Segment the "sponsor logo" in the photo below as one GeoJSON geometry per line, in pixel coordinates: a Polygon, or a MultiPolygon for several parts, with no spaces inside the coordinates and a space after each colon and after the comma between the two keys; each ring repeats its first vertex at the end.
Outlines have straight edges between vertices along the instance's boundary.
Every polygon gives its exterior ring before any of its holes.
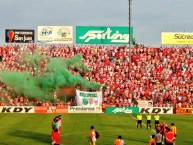
{"type": "Polygon", "coordinates": [[[13,42],[13,39],[15,34],[13,30],[10,30],[7,32],[8,42],[13,42]]]}
{"type": "Polygon", "coordinates": [[[68,107],[66,106],[54,106],[50,107],[46,106],[48,107],[39,106],[35,106],[34,108],[34,112],[37,113],[67,113],[68,111],[68,107]]]}
{"type": "Polygon", "coordinates": [[[175,39],[193,39],[193,35],[179,34],[175,34],[174,40],[175,39]]]}
{"type": "Polygon", "coordinates": [[[139,108],[137,107],[106,107],[105,111],[106,111],[107,114],[135,114],[139,113],[139,108]]]}
{"type": "Polygon", "coordinates": [[[64,38],[72,36],[71,35],[72,30],[67,27],[68,28],[62,28],[58,30],[57,34],[58,34],[60,38],[64,38]]]}
{"type": "Polygon", "coordinates": [[[192,114],[193,112],[193,108],[176,108],[176,114],[192,114]]]}
{"type": "Polygon", "coordinates": [[[103,40],[107,39],[112,40],[109,42],[118,43],[124,43],[129,42],[129,34],[121,34],[118,30],[114,33],[113,34],[111,28],[107,28],[106,30],[90,30],[85,33],[87,34],[83,34],[85,35],[79,37],[79,39],[84,40],[84,42],[89,42],[89,41],[94,39],[103,40]]]}
{"type": "Polygon", "coordinates": [[[1,110],[2,113],[32,113],[35,112],[31,110],[33,110],[33,107],[2,107],[1,110]]]}
{"type": "Polygon", "coordinates": [[[52,35],[53,31],[53,29],[49,27],[44,27],[40,32],[39,34],[42,36],[47,36],[52,35]]]}
{"type": "Polygon", "coordinates": [[[56,107],[49,107],[47,111],[49,113],[54,113],[56,109],[56,107]]]}
{"type": "Polygon", "coordinates": [[[5,42],[8,43],[33,43],[34,41],[34,30],[18,30],[12,29],[14,30],[5,30],[5,34],[6,34],[5,38],[5,42]]]}
{"type": "Polygon", "coordinates": [[[132,109],[131,109],[124,107],[122,108],[117,108],[112,111],[114,113],[122,112],[125,113],[132,113],[132,109]]]}
{"type": "Polygon", "coordinates": [[[159,107],[161,108],[157,107],[158,108],[154,107],[151,107],[147,108],[140,108],[140,113],[144,114],[143,113],[145,114],[148,113],[156,114],[154,113],[163,114],[173,114],[173,108],[168,107],[170,108],[165,107],[167,108],[163,108],[159,107]]]}
{"type": "Polygon", "coordinates": [[[102,113],[102,108],[100,106],[96,107],[88,107],[84,106],[86,107],[82,106],[68,106],[68,112],[71,113],[102,113]]]}
{"type": "Polygon", "coordinates": [[[70,111],[94,111],[95,109],[95,107],[80,107],[70,106],[70,111]]]}
{"type": "Polygon", "coordinates": [[[177,33],[169,32],[162,32],[161,37],[162,41],[161,39],[162,42],[160,43],[165,44],[193,44],[193,33],[181,32],[175,32],[177,33]]]}

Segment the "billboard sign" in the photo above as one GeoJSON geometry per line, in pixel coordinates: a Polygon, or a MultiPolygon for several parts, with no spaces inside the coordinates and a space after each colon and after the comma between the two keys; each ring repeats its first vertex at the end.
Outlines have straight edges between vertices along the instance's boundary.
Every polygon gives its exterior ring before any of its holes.
{"type": "Polygon", "coordinates": [[[71,26],[38,26],[38,42],[45,43],[63,44],[72,44],[73,42],[73,27],[71,26]]]}
{"type": "Polygon", "coordinates": [[[34,107],[32,106],[4,106],[0,107],[0,113],[34,113],[34,107]]]}
{"type": "Polygon", "coordinates": [[[110,114],[138,114],[139,112],[139,108],[137,107],[106,107],[105,112],[105,113],[110,114]]]}
{"type": "Polygon", "coordinates": [[[34,30],[30,30],[16,29],[6,29],[5,32],[5,42],[8,43],[34,43],[34,37],[35,33],[34,35],[34,30]]]}
{"type": "Polygon", "coordinates": [[[34,106],[34,113],[68,113],[68,106],[34,106]]]}
{"type": "Polygon", "coordinates": [[[175,44],[187,45],[188,44],[193,45],[193,33],[179,32],[162,32],[161,37],[162,40],[161,41],[162,44],[174,45],[175,44]]]}
{"type": "MultiPolygon", "coordinates": [[[[128,44],[129,42],[129,27],[123,27],[109,26],[111,27],[105,26],[76,26],[76,43],[79,44],[128,44]]],[[[133,28],[131,28],[131,44],[133,41],[133,28]]]]}
{"type": "Polygon", "coordinates": [[[154,114],[158,113],[159,114],[173,114],[173,107],[139,107],[139,112],[143,114],[148,114],[149,113],[154,114]]]}
{"type": "Polygon", "coordinates": [[[68,113],[102,113],[102,107],[101,106],[99,107],[95,107],[81,106],[68,106],[68,113]]]}
{"type": "Polygon", "coordinates": [[[193,114],[193,108],[176,108],[176,114],[193,114]]]}

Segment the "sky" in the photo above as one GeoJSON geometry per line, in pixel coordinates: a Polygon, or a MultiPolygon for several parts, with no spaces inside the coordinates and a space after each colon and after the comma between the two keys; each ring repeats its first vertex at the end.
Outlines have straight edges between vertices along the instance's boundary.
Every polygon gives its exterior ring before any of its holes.
{"type": "MultiPolygon", "coordinates": [[[[0,44],[3,45],[5,44],[5,29],[34,29],[37,34],[37,26],[73,26],[75,29],[75,26],[129,26],[129,5],[128,0],[0,0],[0,44]]],[[[193,32],[193,0],[132,0],[132,14],[131,23],[133,27],[134,31],[134,37],[137,43],[146,45],[147,46],[153,46],[157,47],[161,46],[161,32],[193,32]]]]}

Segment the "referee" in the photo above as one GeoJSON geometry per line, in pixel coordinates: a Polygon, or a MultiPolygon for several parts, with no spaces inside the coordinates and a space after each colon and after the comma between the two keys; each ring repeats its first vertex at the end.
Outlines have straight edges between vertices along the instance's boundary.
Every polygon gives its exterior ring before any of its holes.
{"type": "Polygon", "coordinates": [[[136,119],[137,127],[137,129],[139,124],[142,129],[142,115],[139,113],[137,116],[137,121],[136,119]]]}
{"type": "Polygon", "coordinates": [[[151,131],[151,114],[149,112],[146,116],[147,121],[146,124],[148,130],[148,128],[149,126],[151,131]]]}
{"type": "Polygon", "coordinates": [[[160,117],[157,112],[155,116],[154,115],[155,123],[155,128],[156,130],[159,123],[160,117]]]}

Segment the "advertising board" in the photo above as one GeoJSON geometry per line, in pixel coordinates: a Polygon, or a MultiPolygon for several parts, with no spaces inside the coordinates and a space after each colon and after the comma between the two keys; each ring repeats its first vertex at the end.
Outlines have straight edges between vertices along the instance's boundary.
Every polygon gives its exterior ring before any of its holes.
{"type": "Polygon", "coordinates": [[[72,44],[73,42],[73,27],[71,26],[38,26],[38,42],[45,43],[62,44],[72,44]]]}
{"type": "Polygon", "coordinates": [[[161,44],[167,44],[172,45],[173,43],[173,45],[177,44],[184,45],[188,44],[192,45],[193,43],[193,33],[179,32],[162,32],[161,37],[161,44]]]}
{"type": "Polygon", "coordinates": [[[137,107],[106,107],[105,112],[105,113],[110,114],[138,114],[139,112],[139,108],[137,107]]]}
{"type": "MultiPolygon", "coordinates": [[[[128,44],[129,42],[129,27],[125,27],[111,26],[76,26],[76,43],[79,44],[128,44]]],[[[133,41],[133,28],[131,28],[131,44],[133,41]]]]}
{"type": "Polygon", "coordinates": [[[18,29],[6,29],[5,32],[5,42],[8,43],[34,43],[34,36],[35,38],[34,30],[30,30],[18,29]]]}
{"type": "Polygon", "coordinates": [[[68,113],[102,113],[102,107],[95,107],[81,106],[68,106],[68,113]]]}
{"type": "Polygon", "coordinates": [[[193,108],[176,108],[176,114],[193,114],[193,108]]]}
{"type": "Polygon", "coordinates": [[[32,106],[1,106],[0,109],[0,113],[34,113],[34,107],[32,106]]]}
{"type": "Polygon", "coordinates": [[[173,107],[139,107],[139,112],[143,114],[151,113],[152,114],[158,113],[159,114],[173,114],[173,107]]]}
{"type": "Polygon", "coordinates": [[[34,109],[34,113],[68,113],[68,106],[44,106],[46,107],[42,106],[35,106],[34,109]]]}

